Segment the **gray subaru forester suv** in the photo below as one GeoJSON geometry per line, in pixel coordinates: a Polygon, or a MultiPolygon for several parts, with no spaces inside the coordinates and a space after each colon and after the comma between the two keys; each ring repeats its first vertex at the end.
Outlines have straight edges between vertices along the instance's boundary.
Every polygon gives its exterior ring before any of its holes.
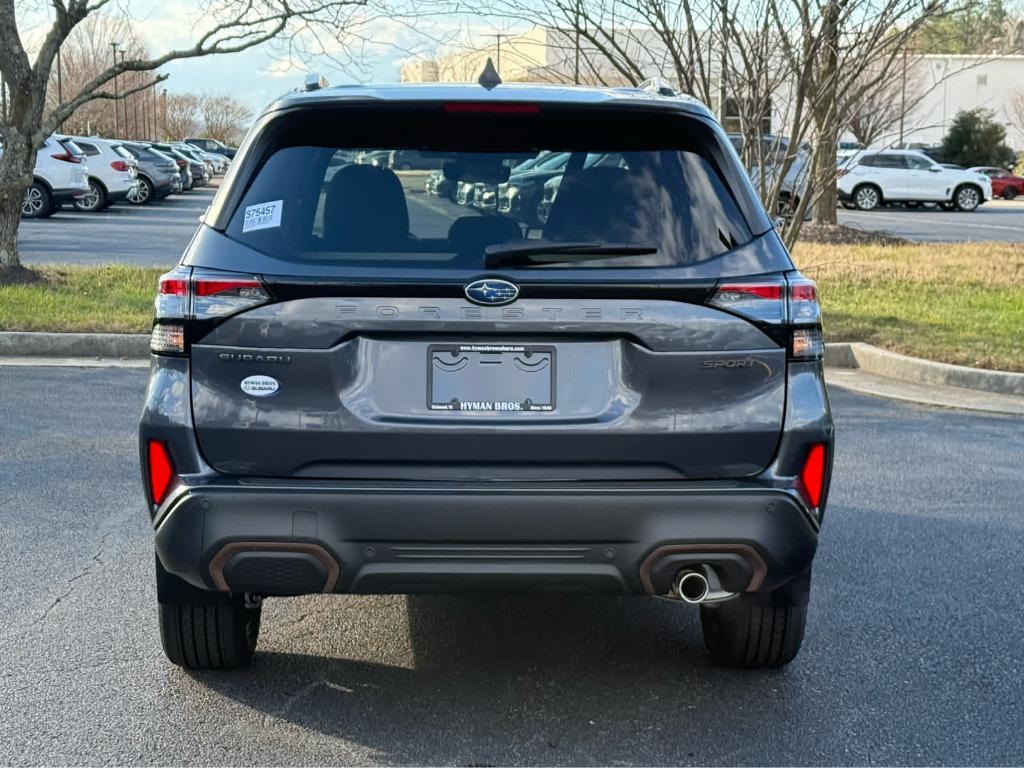
{"type": "Polygon", "coordinates": [[[659,91],[518,85],[331,86],[288,94],[267,108],[251,131],[179,265],[158,281],[150,381],[140,427],[140,458],[155,541],[160,630],[168,659],[189,669],[245,666],[255,651],[263,598],[307,594],[502,592],[646,595],[699,606],[705,643],[713,661],[737,667],[778,667],[794,659],[803,638],[814,555],[832,473],[833,428],[822,370],[822,339],[815,285],[796,271],[721,127],[701,103],[659,91]],[[540,228],[535,216],[474,210],[423,190],[428,171],[391,169],[355,161],[370,152],[405,150],[431,158],[448,181],[490,185],[506,194],[510,169],[541,153],[569,152],[558,194],[540,228]],[[613,155],[615,163],[587,164],[594,154],[613,155]]]}

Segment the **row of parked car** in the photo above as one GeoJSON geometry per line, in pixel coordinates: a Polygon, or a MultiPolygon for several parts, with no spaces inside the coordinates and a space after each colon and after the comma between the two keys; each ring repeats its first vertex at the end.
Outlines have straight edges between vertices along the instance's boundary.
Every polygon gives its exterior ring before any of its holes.
{"type": "Polygon", "coordinates": [[[135,205],[142,205],[209,184],[213,177],[225,172],[236,150],[212,139],[192,138],[177,142],[154,142],[57,135],[52,135],[45,140],[37,153],[32,186],[26,191],[22,204],[22,216],[26,218],[47,218],[69,203],[79,211],[96,212],[122,201],[135,205]]]}
{"type": "MultiPolygon", "coordinates": [[[[507,182],[496,184],[463,181],[453,182],[445,177],[443,170],[433,170],[424,182],[424,190],[429,194],[446,198],[462,206],[513,217],[530,227],[544,226],[557,195],[571,152],[543,151],[511,168],[507,182]]],[[[584,168],[603,167],[625,167],[625,160],[617,153],[589,153],[584,162],[584,168]]]]}
{"type": "MultiPolygon", "coordinates": [[[[969,168],[939,163],[919,150],[845,150],[837,156],[837,190],[841,206],[863,210],[896,206],[907,208],[938,207],[948,210],[972,211],[997,196],[1010,200],[1024,193],[1024,179],[1001,168],[982,166],[969,168]]],[[[431,170],[423,186],[427,193],[448,198],[459,205],[512,216],[532,227],[544,225],[571,154],[567,152],[543,152],[512,168],[507,184],[452,182],[445,177],[437,157],[411,150],[360,152],[352,161],[400,170],[431,170]]],[[[788,216],[807,189],[812,148],[803,143],[795,152],[780,186],[778,215],[788,216]]],[[[765,187],[775,183],[789,153],[788,138],[767,134],[758,153],[759,163],[748,170],[756,186],[764,177],[765,187]]],[[[612,154],[590,154],[586,161],[587,167],[622,163],[620,156],[612,154]]],[[[743,155],[743,136],[729,135],[737,153],[743,155]]]]}
{"type": "Polygon", "coordinates": [[[938,207],[948,210],[972,211],[995,197],[1013,199],[1024,192],[1024,180],[1001,168],[985,166],[967,168],[957,165],[939,163],[921,151],[907,150],[863,150],[839,158],[838,194],[841,205],[850,209],[871,210],[881,206],[897,206],[909,208],[938,207]]]}

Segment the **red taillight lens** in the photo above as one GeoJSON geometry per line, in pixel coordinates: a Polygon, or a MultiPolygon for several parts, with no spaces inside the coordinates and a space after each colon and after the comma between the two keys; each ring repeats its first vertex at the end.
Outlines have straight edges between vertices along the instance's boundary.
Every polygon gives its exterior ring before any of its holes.
{"type": "Polygon", "coordinates": [[[171,277],[169,273],[160,277],[158,291],[161,295],[180,296],[186,296],[188,283],[186,279],[171,277]]]}
{"type": "Polygon", "coordinates": [[[537,114],[541,111],[539,105],[535,103],[501,102],[451,102],[444,105],[444,112],[448,113],[511,114],[537,114]]]}
{"type": "Polygon", "coordinates": [[[155,440],[149,440],[147,448],[147,465],[149,483],[150,497],[153,504],[158,505],[164,501],[172,485],[175,475],[173,464],[166,447],[163,443],[155,440]]]}
{"type": "Polygon", "coordinates": [[[781,298],[783,286],[778,283],[728,283],[720,286],[717,292],[719,294],[732,293],[740,295],[741,298],[745,296],[755,297],[760,299],[777,300],[781,298]]]}
{"type": "Polygon", "coordinates": [[[130,170],[130,166],[127,162],[120,160],[111,162],[111,168],[117,171],[122,172],[126,172],[130,170]]]}
{"type": "Polygon", "coordinates": [[[824,444],[815,444],[810,447],[800,475],[800,489],[804,497],[812,508],[818,508],[821,503],[825,480],[826,448],[824,444]]]}
{"type": "Polygon", "coordinates": [[[187,163],[188,162],[182,159],[176,159],[175,161],[178,167],[182,168],[186,167],[187,163]]]}
{"type": "Polygon", "coordinates": [[[759,322],[775,324],[782,324],[785,320],[785,283],[780,280],[767,281],[731,282],[721,284],[716,290],[709,302],[713,306],[730,311],[759,322]]]}
{"type": "Polygon", "coordinates": [[[243,296],[246,291],[257,291],[263,293],[261,282],[253,279],[219,280],[196,279],[195,290],[197,296],[203,297],[212,296],[233,291],[243,296]]]}
{"type": "Polygon", "coordinates": [[[64,153],[56,153],[51,155],[52,158],[69,163],[81,163],[82,158],[73,154],[69,151],[65,151],[64,153]]]}

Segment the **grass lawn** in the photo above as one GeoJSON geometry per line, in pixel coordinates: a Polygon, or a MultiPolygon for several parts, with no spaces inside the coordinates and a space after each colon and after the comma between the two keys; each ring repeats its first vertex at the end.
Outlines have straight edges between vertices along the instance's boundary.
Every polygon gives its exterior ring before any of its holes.
{"type": "Polygon", "coordinates": [[[875,246],[838,246],[798,243],[793,256],[801,270],[818,282],[826,337],[829,341],[864,341],[898,352],[944,362],[1013,371],[1024,371],[1024,246],[994,243],[875,246]]]}
{"type": "Polygon", "coordinates": [[[0,285],[0,331],[124,332],[149,332],[151,325],[155,289],[158,276],[167,270],[115,265],[101,267],[73,266],[42,267],[35,270],[44,280],[29,284],[0,285]]]}
{"type": "MultiPolygon", "coordinates": [[[[1024,371],[1024,246],[988,243],[920,245],[832,245],[800,242],[793,255],[802,271],[817,281],[824,310],[825,334],[829,341],[864,341],[895,351],[939,361],[1005,370],[1024,371]]],[[[122,266],[98,267],[47,267],[39,270],[45,281],[27,285],[0,285],[0,330],[143,332],[149,331],[155,283],[162,270],[122,266]]]]}

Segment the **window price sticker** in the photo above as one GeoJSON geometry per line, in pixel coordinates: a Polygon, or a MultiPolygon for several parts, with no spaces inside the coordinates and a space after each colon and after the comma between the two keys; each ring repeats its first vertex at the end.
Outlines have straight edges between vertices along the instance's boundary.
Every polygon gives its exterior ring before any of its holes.
{"type": "Polygon", "coordinates": [[[245,209],[242,229],[242,233],[270,228],[280,227],[283,204],[283,199],[249,206],[245,209]]]}

